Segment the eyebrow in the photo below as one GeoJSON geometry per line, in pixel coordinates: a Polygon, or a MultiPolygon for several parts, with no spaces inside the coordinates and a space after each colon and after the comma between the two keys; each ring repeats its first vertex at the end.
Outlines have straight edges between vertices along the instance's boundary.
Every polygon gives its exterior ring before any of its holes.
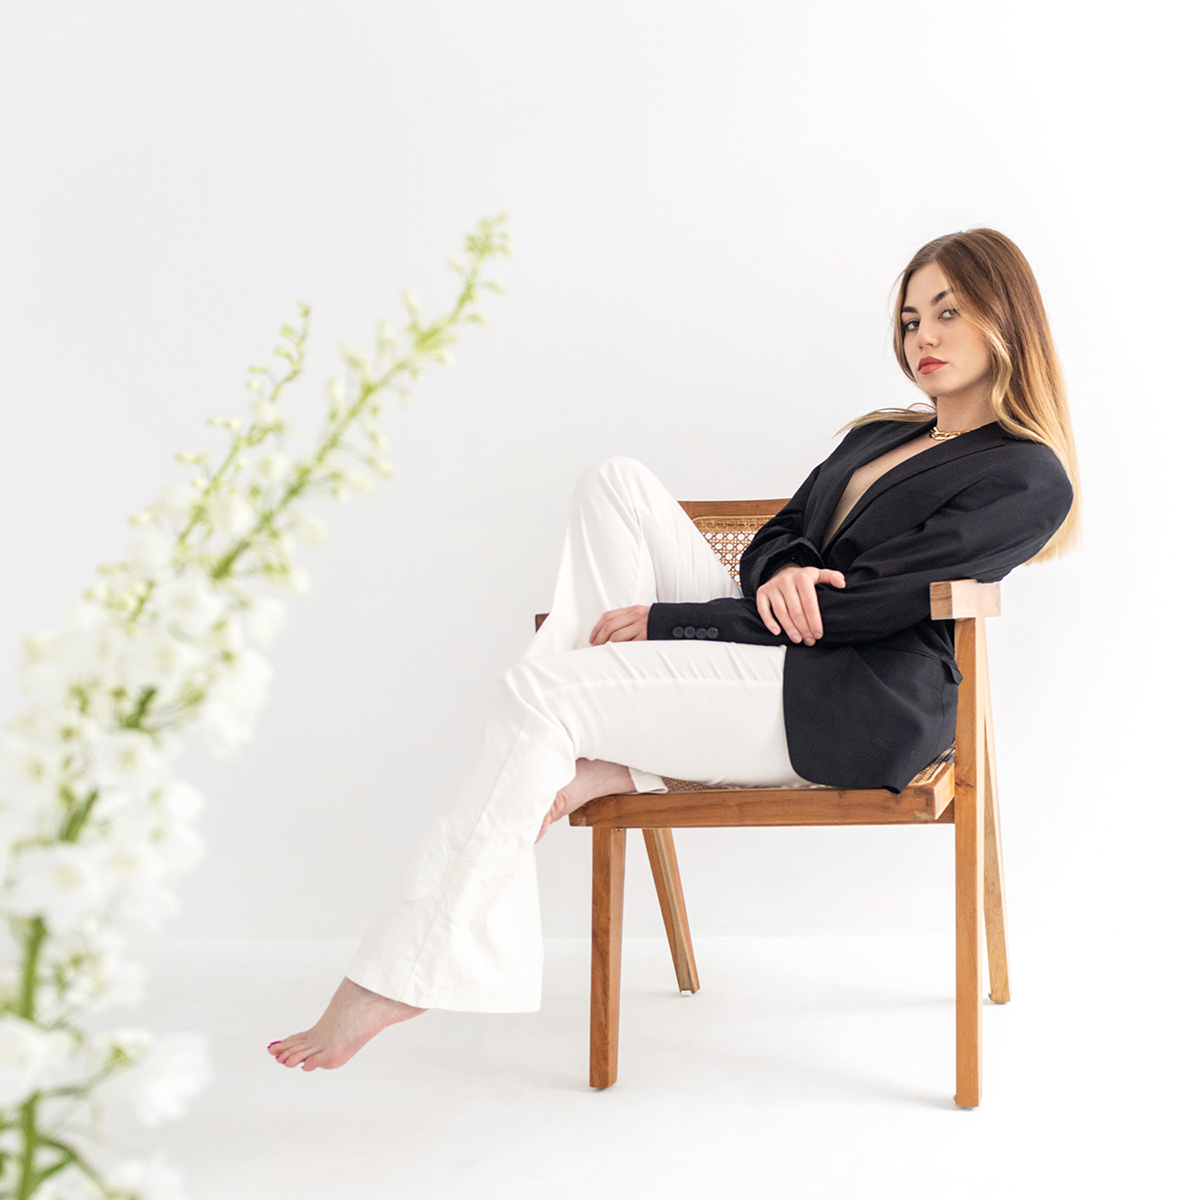
{"type": "MultiPolygon", "coordinates": [[[[946,289],[936,295],[931,302],[931,307],[938,303],[950,293],[951,289],[946,289]]],[[[904,305],[900,311],[902,312],[917,312],[916,308],[909,305],[904,305]]]]}

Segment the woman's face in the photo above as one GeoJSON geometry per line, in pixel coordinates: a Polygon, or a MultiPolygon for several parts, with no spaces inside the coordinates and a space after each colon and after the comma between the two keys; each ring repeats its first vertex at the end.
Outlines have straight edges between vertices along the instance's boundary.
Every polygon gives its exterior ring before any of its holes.
{"type": "Polygon", "coordinates": [[[929,264],[913,273],[906,288],[901,315],[903,326],[903,343],[906,360],[919,386],[931,398],[967,397],[985,399],[990,388],[991,365],[987,344],[979,330],[958,313],[953,292],[937,264],[929,264]]]}

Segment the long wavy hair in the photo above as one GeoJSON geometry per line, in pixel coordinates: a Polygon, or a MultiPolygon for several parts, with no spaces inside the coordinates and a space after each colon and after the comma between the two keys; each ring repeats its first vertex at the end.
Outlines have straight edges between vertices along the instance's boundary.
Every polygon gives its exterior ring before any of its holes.
{"type": "MultiPolygon", "coordinates": [[[[1074,488],[1075,498],[1067,518],[1049,542],[1031,561],[1042,561],[1060,556],[1073,546],[1079,537],[1080,485],[1075,448],[1062,373],[1036,280],[1025,256],[1009,238],[991,228],[978,228],[939,237],[919,249],[900,275],[893,313],[893,348],[902,372],[916,382],[905,355],[901,309],[912,274],[930,264],[936,264],[946,279],[960,314],[978,328],[988,344],[991,363],[991,408],[1001,426],[1012,435],[1045,443],[1056,453],[1074,488]]],[[[882,420],[928,421],[936,412],[931,407],[877,409],[853,421],[848,428],[882,420]]]]}

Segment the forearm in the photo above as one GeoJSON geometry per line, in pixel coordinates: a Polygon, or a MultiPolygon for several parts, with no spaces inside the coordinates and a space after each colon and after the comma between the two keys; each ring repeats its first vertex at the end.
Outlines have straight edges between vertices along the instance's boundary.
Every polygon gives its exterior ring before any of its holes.
{"type": "Polygon", "coordinates": [[[651,640],[669,640],[691,637],[705,639],[764,645],[780,645],[791,644],[786,634],[773,635],[761,620],[753,599],[726,597],[702,602],[658,603],[651,605],[647,625],[647,638],[651,640]]]}

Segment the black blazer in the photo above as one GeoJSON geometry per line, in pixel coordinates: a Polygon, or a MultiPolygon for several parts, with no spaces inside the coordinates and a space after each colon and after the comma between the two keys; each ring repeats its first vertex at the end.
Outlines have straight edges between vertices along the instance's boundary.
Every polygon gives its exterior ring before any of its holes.
{"type": "Polygon", "coordinates": [[[853,471],[934,425],[885,420],[852,429],[825,462],[816,467],[787,505],[761,528],[740,558],[741,597],[693,603],[656,603],[649,608],[648,637],[654,640],[688,636],[757,644],[787,645],[783,682],[784,717],[790,759],[797,774],[812,782],[845,787],[884,787],[897,792],[954,741],[959,675],[953,659],[953,622],[931,619],[929,586],[932,581],[968,578],[995,582],[1040,550],[1067,516],[1074,493],[1056,454],[1043,444],[1011,436],[996,422],[938,444],[893,467],[867,489],[822,551],[817,547],[853,471]],[[754,598],[758,588],[782,566],[791,562],[843,571],[846,589],[817,586],[824,635],[812,648],[771,633],[759,617],[754,598]]]}

